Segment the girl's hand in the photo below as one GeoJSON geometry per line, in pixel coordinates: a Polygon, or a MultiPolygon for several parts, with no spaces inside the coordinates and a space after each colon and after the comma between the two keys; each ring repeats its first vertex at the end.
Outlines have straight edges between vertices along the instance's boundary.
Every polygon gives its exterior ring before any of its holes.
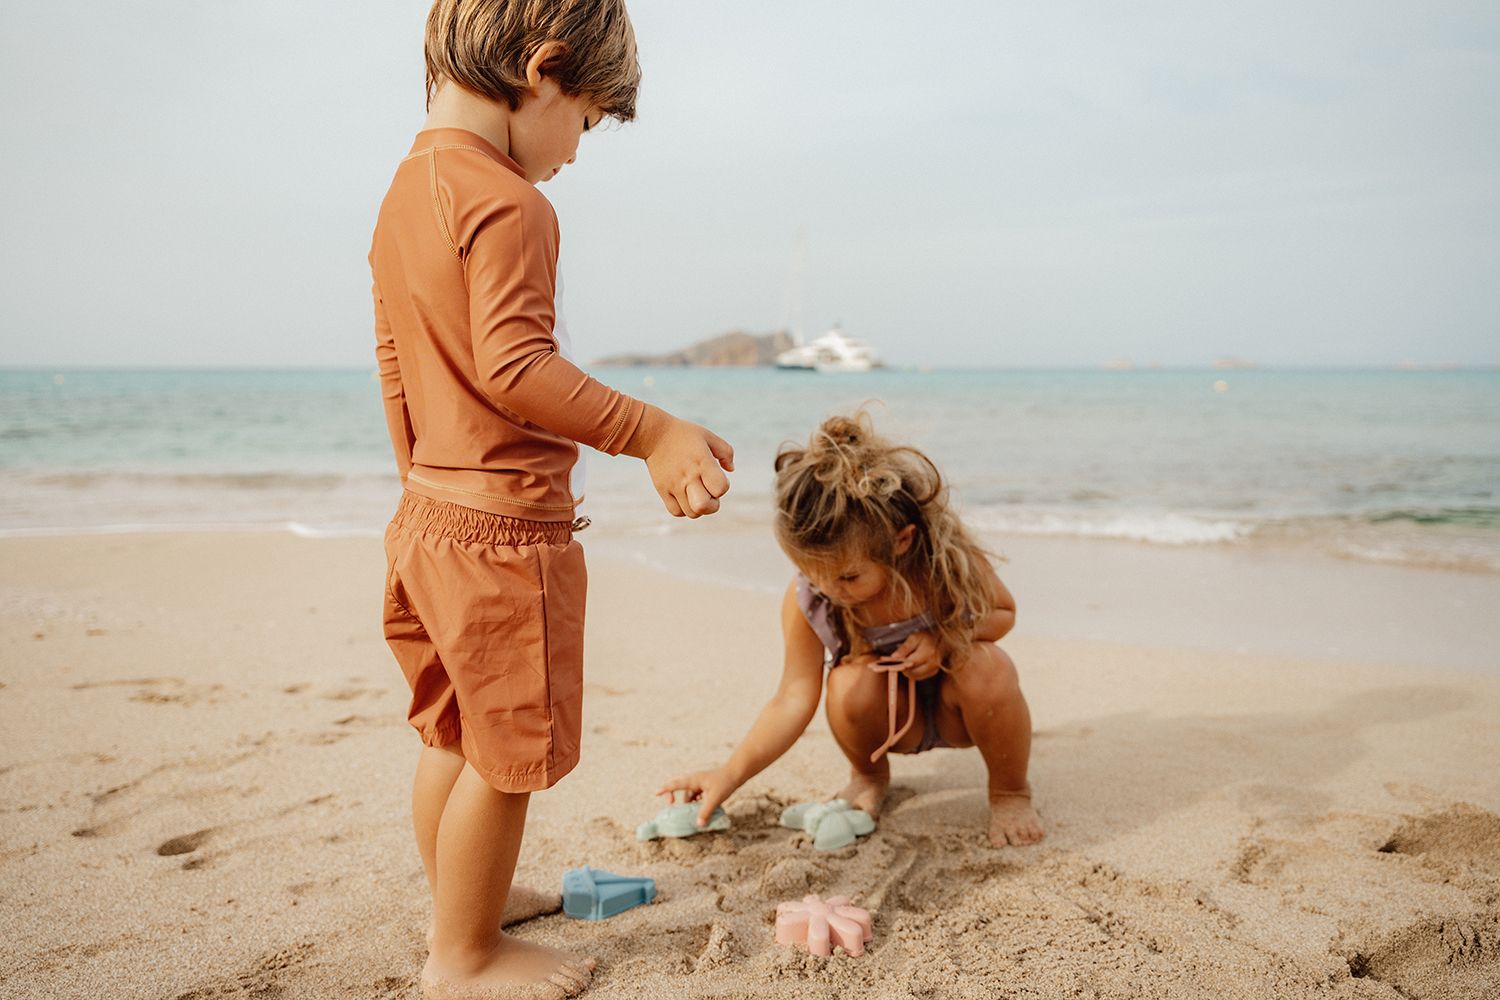
{"type": "Polygon", "coordinates": [[[894,651],[884,659],[903,663],[902,673],[911,678],[920,681],[936,675],[942,666],[942,651],[934,635],[927,631],[920,631],[912,634],[894,651]]]}
{"type": "Polygon", "coordinates": [[[687,801],[697,801],[702,804],[697,817],[697,825],[701,827],[706,825],[715,810],[739,785],[730,778],[723,767],[672,777],[654,794],[666,796],[670,801],[675,801],[677,792],[685,793],[687,801]]]}

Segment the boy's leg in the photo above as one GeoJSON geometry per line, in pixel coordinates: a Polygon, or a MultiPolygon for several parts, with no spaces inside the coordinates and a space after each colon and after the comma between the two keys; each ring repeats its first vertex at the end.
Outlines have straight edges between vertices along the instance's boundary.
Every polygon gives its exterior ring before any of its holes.
{"type": "Polygon", "coordinates": [[[1031,791],[1027,779],[1032,732],[1030,715],[1012,660],[996,645],[977,642],[968,662],[948,676],[943,687],[956,702],[967,733],[984,758],[988,769],[991,818],[989,837],[994,846],[1031,844],[1040,840],[1044,833],[1040,818],[1031,803],[1031,791]]]}
{"type": "MultiPolygon", "coordinates": [[[[439,824],[450,793],[466,762],[457,745],[446,747],[424,747],[420,755],[413,786],[412,804],[414,832],[431,892],[436,894],[436,861],[439,824]]],[[[502,918],[502,925],[510,925],[561,909],[561,895],[514,884],[511,888],[502,918]]]]}
{"type": "MultiPolygon", "coordinates": [[[[831,731],[851,766],[850,782],[836,796],[873,816],[878,815],[890,783],[889,757],[883,755],[877,763],[871,763],[869,756],[888,739],[888,675],[853,664],[843,664],[830,670],[827,677],[826,712],[831,731]]],[[[906,744],[915,745],[922,737],[918,727],[914,727],[897,746],[907,750],[906,744]]],[[[906,685],[902,683],[897,719],[904,720],[907,712],[906,685]]]]}
{"type": "Polygon", "coordinates": [[[495,997],[572,996],[589,985],[592,965],[586,960],[503,934],[499,929],[524,830],[529,793],[505,793],[492,788],[472,767],[464,766],[455,781],[440,819],[436,847],[436,891],[434,895],[434,936],[431,952],[422,976],[424,995],[434,998],[492,992],[495,997]]]}
{"type": "Polygon", "coordinates": [[[431,893],[436,891],[436,855],[439,824],[450,793],[466,762],[456,745],[449,747],[424,746],[420,755],[413,784],[412,805],[414,832],[431,893]]]}

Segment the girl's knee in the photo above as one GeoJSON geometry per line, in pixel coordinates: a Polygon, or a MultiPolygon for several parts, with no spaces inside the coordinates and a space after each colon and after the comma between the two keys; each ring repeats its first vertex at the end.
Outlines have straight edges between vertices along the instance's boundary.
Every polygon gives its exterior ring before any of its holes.
{"type": "Polygon", "coordinates": [[[883,715],[887,700],[885,676],[853,664],[846,664],[833,668],[827,676],[827,708],[830,713],[836,712],[846,717],[861,717],[876,709],[883,715]]]}
{"type": "Polygon", "coordinates": [[[961,703],[979,700],[989,703],[1021,698],[1018,673],[1010,657],[999,647],[990,643],[978,643],[973,648],[969,657],[960,668],[952,671],[950,677],[953,693],[961,703]]]}

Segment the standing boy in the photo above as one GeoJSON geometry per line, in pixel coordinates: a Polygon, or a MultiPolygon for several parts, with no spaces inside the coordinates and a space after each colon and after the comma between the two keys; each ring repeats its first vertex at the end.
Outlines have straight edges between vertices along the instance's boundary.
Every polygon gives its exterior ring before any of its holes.
{"type": "Polygon", "coordinates": [[[374,282],[377,351],[387,419],[405,492],[386,536],[385,635],[413,691],[409,719],[424,741],[413,790],[414,828],[433,898],[431,949],[421,977],[424,998],[570,996],[587,987],[593,962],[507,936],[499,930],[522,837],[529,793],[556,784],[578,760],[585,574],[570,478],[581,445],[642,458],[669,513],[692,518],[718,510],[733,450],[712,433],[593,381],[561,355],[554,330],[558,232],[552,207],[535,187],[574,160],[580,136],[605,118],[632,120],[639,74],[633,31],[622,0],[436,0],[427,21],[428,117],[381,206],[370,256],[374,282]]]}

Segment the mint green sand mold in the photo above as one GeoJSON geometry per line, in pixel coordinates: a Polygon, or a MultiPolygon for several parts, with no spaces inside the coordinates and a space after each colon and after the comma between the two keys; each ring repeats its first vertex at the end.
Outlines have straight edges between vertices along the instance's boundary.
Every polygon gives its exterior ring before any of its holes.
{"type": "Polygon", "coordinates": [[[815,849],[822,851],[836,850],[854,844],[858,837],[869,835],[875,828],[875,821],[867,812],[851,808],[847,800],[835,799],[825,802],[807,802],[795,804],[783,811],[780,818],[781,826],[803,830],[813,837],[815,849]]]}
{"type": "Polygon", "coordinates": [[[637,827],[636,836],[638,841],[647,841],[663,837],[682,838],[706,832],[728,830],[732,822],[722,808],[715,808],[708,823],[702,827],[697,826],[696,820],[700,807],[692,803],[681,803],[661,809],[654,820],[637,827]]]}

